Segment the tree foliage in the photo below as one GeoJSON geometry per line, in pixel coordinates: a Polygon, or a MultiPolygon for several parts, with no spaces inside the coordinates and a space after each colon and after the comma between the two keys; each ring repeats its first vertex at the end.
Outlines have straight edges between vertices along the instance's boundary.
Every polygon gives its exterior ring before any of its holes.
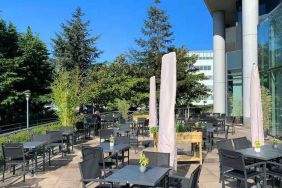
{"type": "Polygon", "coordinates": [[[98,108],[112,110],[117,108],[116,104],[115,99],[122,99],[127,100],[131,107],[136,107],[141,104],[148,100],[148,89],[146,85],[148,81],[143,77],[139,77],[138,73],[138,65],[132,64],[127,61],[123,54],[115,59],[113,63],[109,64],[99,64],[95,65],[91,71],[90,75],[92,84],[89,88],[91,89],[92,101],[96,104],[98,108]]]}
{"type": "Polygon", "coordinates": [[[88,90],[88,85],[84,85],[80,83],[86,83],[85,79],[88,79],[82,75],[78,69],[75,69],[71,71],[61,70],[55,77],[51,87],[52,89],[52,99],[54,106],[55,104],[56,112],[63,126],[72,126],[78,121],[80,117],[78,116],[79,108],[82,105],[90,101],[88,98],[89,94],[87,94],[88,90]]]}
{"type": "Polygon", "coordinates": [[[102,52],[96,46],[96,42],[99,37],[97,36],[91,36],[90,31],[88,28],[90,23],[91,22],[82,20],[84,14],[79,6],[72,15],[71,19],[62,24],[62,32],[56,33],[56,37],[53,41],[54,45],[54,56],[56,57],[59,67],[68,70],[74,70],[77,66],[82,73],[89,68],[91,64],[95,62],[102,52]]]}
{"type": "Polygon", "coordinates": [[[48,59],[48,52],[44,43],[40,40],[38,36],[31,32],[31,28],[28,27],[26,33],[20,34],[12,23],[7,24],[4,20],[0,20],[0,103],[1,123],[19,121],[21,116],[25,115],[25,101],[24,92],[28,90],[32,93],[31,104],[31,111],[41,111],[48,98],[47,96],[50,91],[49,86],[52,79],[52,67],[48,59]]]}
{"type": "Polygon", "coordinates": [[[177,105],[187,105],[192,103],[193,101],[202,99],[204,97],[208,96],[208,89],[200,82],[207,78],[202,74],[198,73],[198,70],[194,67],[197,57],[188,55],[188,50],[184,46],[178,47],[174,47],[173,42],[174,41],[173,36],[172,27],[169,22],[169,18],[166,12],[158,7],[159,1],[155,1],[153,6],[150,7],[147,12],[148,16],[144,22],[144,26],[141,30],[143,37],[135,40],[137,45],[138,45],[139,49],[130,49],[130,59],[132,59],[134,63],[139,65],[140,69],[139,70],[139,74],[148,79],[152,76],[156,76],[156,80],[157,88],[159,88],[160,84],[161,62],[162,56],[168,52],[175,51],[177,55],[177,105]]]}

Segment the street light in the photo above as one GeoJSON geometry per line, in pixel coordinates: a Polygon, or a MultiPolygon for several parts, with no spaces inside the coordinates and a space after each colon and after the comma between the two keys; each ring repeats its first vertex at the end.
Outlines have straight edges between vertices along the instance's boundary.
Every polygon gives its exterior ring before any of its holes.
{"type": "Polygon", "coordinates": [[[25,95],[27,104],[26,117],[27,115],[26,119],[27,129],[29,128],[29,99],[31,94],[28,90],[26,93],[25,91],[25,95]]]}

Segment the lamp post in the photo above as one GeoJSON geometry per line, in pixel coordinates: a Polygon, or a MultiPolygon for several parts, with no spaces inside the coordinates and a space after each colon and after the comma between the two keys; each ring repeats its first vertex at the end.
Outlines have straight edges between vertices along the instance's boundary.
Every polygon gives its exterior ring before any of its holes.
{"type": "Polygon", "coordinates": [[[204,105],[204,109],[205,111],[205,106],[207,102],[206,100],[203,101],[204,105]]]}
{"type": "Polygon", "coordinates": [[[25,92],[26,101],[27,103],[26,104],[27,108],[26,113],[26,118],[27,130],[29,127],[29,99],[31,94],[28,90],[28,92],[25,92]]]}

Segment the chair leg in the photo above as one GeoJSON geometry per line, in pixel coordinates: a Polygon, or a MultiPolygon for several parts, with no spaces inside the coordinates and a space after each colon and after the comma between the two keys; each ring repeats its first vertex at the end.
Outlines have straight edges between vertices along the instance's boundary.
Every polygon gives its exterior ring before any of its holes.
{"type": "Polygon", "coordinates": [[[25,164],[22,165],[23,171],[23,182],[25,182],[25,173],[26,175],[25,168],[25,164]]]}
{"type": "Polygon", "coordinates": [[[15,175],[15,165],[13,165],[13,175],[15,175]]]}
{"type": "Polygon", "coordinates": [[[4,163],[3,168],[3,174],[2,179],[3,183],[4,181],[5,176],[4,178],[5,174],[6,165],[4,163]]]}
{"type": "Polygon", "coordinates": [[[245,184],[245,188],[248,188],[247,180],[244,181],[245,184]]]}
{"type": "Polygon", "coordinates": [[[222,188],[225,188],[225,184],[224,175],[221,176],[222,188]]]}

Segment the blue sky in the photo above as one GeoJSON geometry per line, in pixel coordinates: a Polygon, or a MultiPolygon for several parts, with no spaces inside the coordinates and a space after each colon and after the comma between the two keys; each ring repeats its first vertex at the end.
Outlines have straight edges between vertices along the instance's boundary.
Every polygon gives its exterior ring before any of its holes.
{"type": "MultiPolygon", "coordinates": [[[[86,14],[85,18],[91,21],[90,29],[94,35],[101,35],[97,44],[99,49],[105,51],[99,60],[103,61],[107,60],[110,61],[120,54],[127,51],[131,47],[135,47],[134,39],[142,36],[140,30],[143,25],[143,21],[146,17],[147,9],[153,2],[153,0],[0,0],[1,8],[0,17],[8,21],[12,21],[16,26],[20,32],[24,32],[29,25],[34,32],[38,33],[40,37],[47,45],[51,53],[52,47],[51,38],[55,37],[55,32],[61,31],[60,24],[70,18],[71,14],[79,5],[86,14]]],[[[163,0],[160,6],[167,11],[170,18],[169,20],[173,27],[176,46],[184,45],[191,50],[205,50],[212,49],[212,19],[207,9],[204,4],[204,0],[163,0]]]]}

